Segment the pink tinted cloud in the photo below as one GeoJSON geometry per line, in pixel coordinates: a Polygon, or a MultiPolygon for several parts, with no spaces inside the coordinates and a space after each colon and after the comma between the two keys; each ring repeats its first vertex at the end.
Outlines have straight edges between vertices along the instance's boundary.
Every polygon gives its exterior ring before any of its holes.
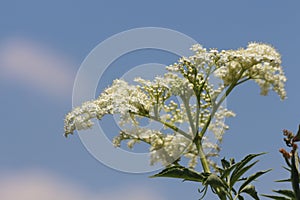
{"type": "Polygon", "coordinates": [[[6,84],[16,83],[26,87],[51,96],[58,97],[65,97],[66,95],[70,96],[71,94],[73,82],[75,75],[74,67],[70,59],[47,47],[31,40],[16,38],[12,38],[0,41],[0,77],[6,84]]]}
{"type": "Polygon", "coordinates": [[[83,187],[70,182],[62,178],[49,173],[44,172],[40,171],[25,171],[21,172],[11,172],[5,175],[1,174],[0,185],[0,199],[3,200],[121,200],[163,200],[163,197],[153,190],[148,187],[138,186],[133,185],[129,187],[127,186],[123,188],[117,188],[113,186],[110,191],[98,190],[101,191],[96,193],[90,191],[83,187]]]}

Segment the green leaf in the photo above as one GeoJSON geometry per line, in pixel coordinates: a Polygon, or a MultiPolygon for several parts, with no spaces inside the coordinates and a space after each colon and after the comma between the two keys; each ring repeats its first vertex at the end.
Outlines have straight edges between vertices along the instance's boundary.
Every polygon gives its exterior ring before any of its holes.
{"type": "Polygon", "coordinates": [[[213,193],[217,194],[220,200],[226,200],[230,195],[228,191],[227,190],[228,187],[225,181],[223,181],[220,177],[215,174],[210,174],[207,178],[205,182],[204,183],[205,187],[210,186],[213,193]]]}
{"type": "Polygon", "coordinates": [[[286,168],[288,167],[283,166],[284,169],[290,172],[291,172],[291,168],[286,168]]]}
{"type": "Polygon", "coordinates": [[[210,174],[207,178],[203,184],[207,187],[210,186],[213,193],[217,195],[218,195],[219,199],[222,200],[226,200],[228,195],[229,197],[230,195],[227,190],[228,186],[226,184],[220,177],[215,174],[210,174]]]}
{"type": "MultiPolygon", "coordinates": [[[[288,178],[290,179],[285,179],[274,181],[277,182],[292,182],[292,179],[288,178]]],[[[300,176],[299,178],[299,184],[300,182],[300,176]]]]}
{"type": "Polygon", "coordinates": [[[253,185],[249,185],[249,184],[245,186],[242,191],[239,192],[244,193],[245,193],[249,195],[255,199],[255,200],[259,200],[259,198],[257,194],[257,192],[254,186],[253,185]]]}
{"type": "Polygon", "coordinates": [[[239,179],[238,180],[238,181],[242,181],[247,180],[247,177],[243,177],[239,179]]]}
{"type": "Polygon", "coordinates": [[[297,142],[300,141],[300,125],[299,123],[298,130],[296,136],[294,136],[293,141],[293,142],[297,142]]]}
{"type": "Polygon", "coordinates": [[[236,163],[230,166],[230,167],[226,169],[221,172],[221,176],[222,180],[224,178],[229,178],[230,173],[236,168],[239,163],[236,163]]]}
{"type": "Polygon", "coordinates": [[[281,179],[283,180],[278,180],[274,182],[291,182],[291,179],[281,179]]]}
{"type": "Polygon", "coordinates": [[[222,200],[227,200],[227,197],[230,197],[230,194],[223,188],[213,188],[211,187],[212,192],[217,195],[218,195],[219,199],[222,200]]]}
{"type": "Polygon", "coordinates": [[[234,184],[238,181],[241,176],[245,173],[259,161],[255,161],[255,162],[245,167],[241,168],[238,169],[240,170],[236,170],[235,168],[235,170],[232,174],[230,178],[230,187],[232,188],[234,184]]]}
{"type": "Polygon", "coordinates": [[[218,187],[226,189],[227,188],[228,188],[227,184],[219,177],[215,174],[210,174],[204,183],[205,185],[209,185],[214,188],[218,188],[218,187]]]}
{"type": "Polygon", "coordinates": [[[246,179],[244,183],[240,186],[239,191],[239,193],[244,192],[244,191],[249,189],[250,186],[248,186],[249,184],[250,183],[262,175],[272,170],[270,169],[268,170],[260,171],[254,174],[253,174],[246,179]]]}
{"type": "Polygon", "coordinates": [[[276,200],[295,200],[293,199],[292,199],[280,196],[268,195],[261,194],[263,195],[260,195],[266,197],[276,200]]]}
{"type": "Polygon", "coordinates": [[[299,180],[299,173],[298,171],[299,167],[299,163],[298,154],[296,150],[292,155],[291,162],[291,175],[292,185],[295,195],[298,199],[300,199],[300,195],[299,180]]]}
{"type": "Polygon", "coordinates": [[[261,195],[263,196],[277,200],[296,200],[294,192],[290,190],[273,190],[273,192],[283,195],[285,196],[281,196],[267,195],[261,195]]]}
{"type": "Polygon", "coordinates": [[[150,176],[150,178],[159,177],[178,178],[188,181],[204,182],[206,179],[208,175],[203,173],[201,173],[201,174],[191,169],[186,168],[182,166],[172,166],[167,168],[166,168],[157,174],[150,176]]]}
{"type": "Polygon", "coordinates": [[[229,161],[227,161],[224,157],[221,161],[221,162],[223,169],[226,169],[230,167],[230,165],[229,161]]]}
{"type": "Polygon", "coordinates": [[[274,190],[272,191],[282,195],[295,199],[295,195],[293,191],[289,190],[274,190]]]}
{"type": "Polygon", "coordinates": [[[198,191],[200,194],[203,193],[199,200],[202,200],[205,196],[207,192],[208,186],[205,186],[202,190],[198,189],[198,191]]]}
{"type": "Polygon", "coordinates": [[[235,170],[234,169],[232,176],[233,174],[233,176],[237,173],[249,162],[256,157],[261,155],[265,154],[264,151],[263,153],[257,154],[250,154],[246,156],[243,160],[237,163],[237,166],[235,170]]]}
{"type": "Polygon", "coordinates": [[[236,164],[235,163],[235,159],[234,158],[230,158],[230,165],[236,164]]]}
{"type": "Polygon", "coordinates": [[[287,166],[291,168],[291,164],[289,159],[286,157],[284,157],[285,163],[286,161],[287,166]]]}
{"type": "Polygon", "coordinates": [[[243,196],[239,195],[238,194],[238,199],[240,200],[244,200],[243,196]]]}

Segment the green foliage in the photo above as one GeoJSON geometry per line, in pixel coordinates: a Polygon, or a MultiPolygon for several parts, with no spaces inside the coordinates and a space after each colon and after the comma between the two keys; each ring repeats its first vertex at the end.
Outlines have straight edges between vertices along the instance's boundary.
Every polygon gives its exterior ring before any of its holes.
{"type": "Polygon", "coordinates": [[[179,165],[175,165],[175,166],[168,167],[163,170],[159,173],[152,176],[150,176],[150,178],[161,177],[176,178],[183,179],[183,181],[189,181],[204,182],[206,179],[208,175],[209,174],[203,173],[199,173],[194,170],[187,168],[184,167],[179,165]]]}
{"type": "MultiPolygon", "coordinates": [[[[279,180],[275,182],[290,182],[292,185],[293,190],[274,190],[272,191],[279,194],[282,196],[270,195],[261,195],[272,199],[279,200],[299,200],[300,195],[299,192],[299,171],[297,166],[296,168],[295,160],[295,156],[292,156],[291,161],[292,159],[292,163],[290,167],[292,169],[287,169],[290,171],[291,177],[292,178],[287,179],[279,180]]],[[[298,158],[298,155],[297,156],[298,158]]]]}
{"type": "Polygon", "coordinates": [[[279,200],[296,200],[296,198],[293,191],[289,190],[274,190],[272,191],[281,195],[283,195],[283,196],[267,195],[261,195],[272,199],[279,200]]]}
{"type": "MultiPolygon", "coordinates": [[[[85,102],[80,106],[75,108],[66,115],[64,129],[66,137],[76,130],[84,130],[94,126],[93,119],[101,120],[105,115],[119,115],[120,119],[119,123],[121,131],[113,140],[114,147],[120,147],[122,141],[127,141],[127,147],[132,148],[135,143],[143,142],[150,146],[150,163],[162,163],[165,169],[152,177],[161,177],[178,178],[184,181],[191,181],[201,183],[203,188],[199,191],[202,195],[201,199],[205,196],[208,188],[222,200],[243,200],[245,193],[255,200],[259,199],[256,189],[252,183],[258,178],[271,170],[264,170],[256,172],[248,176],[245,174],[259,161],[251,161],[262,154],[250,154],[237,163],[234,159],[226,160],[225,158],[221,160],[222,167],[217,167],[211,158],[219,155],[223,134],[229,127],[224,122],[226,118],[236,116],[233,112],[223,107],[223,103],[236,87],[250,80],[254,81],[260,86],[262,95],[267,95],[270,89],[274,90],[282,100],[286,98],[286,92],[284,87],[286,80],[281,64],[280,54],[270,45],[258,43],[249,43],[246,49],[240,48],[236,50],[227,50],[207,49],[198,44],[192,46],[195,55],[180,58],[177,62],[166,67],[168,72],[151,80],[145,80],[137,77],[133,85],[121,79],[114,80],[112,85],[104,90],[96,99],[85,102]],[[139,124],[139,119],[145,119],[163,125],[163,130],[158,130],[144,127],[139,124]],[[217,142],[212,143],[205,138],[208,131],[213,133],[217,142]],[[181,166],[178,161],[181,157],[185,157],[189,160],[188,167],[181,166]],[[203,171],[202,173],[195,171],[198,159],[200,160],[203,171]],[[209,81],[210,77],[218,78],[221,82],[214,85],[209,81]],[[189,124],[185,129],[181,129],[180,124],[189,124]],[[210,148],[210,153],[206,154],[205,148],[210,148]],[[172,98],[180,99],[175,103],[172,98]],[[210,172],[214,168],[216,172],[210,172]]],[[[291,172],[290,180],[293,186],[294,196],[300,199],[298,165],[299,165],[298,156],[293,155],[292,162],[285,158],[291,172]]],[[[300,127],[296,136],[286,130],[286,144],[290,147],[296,142],[300,140],[300,127]]],[[[284,196],[291,193],[279,193],[284,196]]]]}
{"type": "Polygon", "coordinates": [[[280,151],[282,154],[285,160],[287,167],[282,167],[285,169],[290,173],[290,178],[276,181],[277,182],[287,182],[291,183],[292,187],[293,190],[274,190],[272,191],[276,193],[281,195],[262,195],[264,196],[272,199],[279,200],[299,200],[300,198],[300,190],[299,185],[300,181],[299,174],[299,164],[298,147],[299,146],[294,143],[299,141],[300,135],[300,124],[298,132],[296,136],[291,132],[287,130],[283,130],[284,136],[287,136],[283,139],[288,147],[292,148],[293,149],[289,152],[288,152],[282,148],[280,151]]]}
{"type": "Polygon", "coordinates": [[[201,199],[204,197],[209,187],[213,193],[214,193],[222,200],[230,199],[231,200],[236,199],[243,200],[244,198],[241,194],[247,194],[256,200],[260,199],[255,188],[251,183],[264,174],[270,171],[270,170],[259,171],[249,176],[245,176],[245,173],[259,161],[250,162],[255,158],[265,153],[261,153],[259,154],[251,154],[247,156],[239,162],[235,163],[234,159],[230,159],[229,161],[224,158],[221,161],[222,167],[218,167],[216,173],[208,173],[206,172],[200,173],[194,170],[178,165],[170,166],[166,168],[157,174],[150,177],[161,177],[178,178],[184,181],[190,181],[199,182],[203,184],[203,189],[198,191],[203,194],[201,199]]]}
{"type": "Polygon", "coordinates": [[[295,197],[297,197],[298,200],[300,197],[299,180],[299,160],[297,151],[296,151],[292,153],[291,164],[292,162],[291,167],[291,176],[292,186],[294,191],[295,197]]]}

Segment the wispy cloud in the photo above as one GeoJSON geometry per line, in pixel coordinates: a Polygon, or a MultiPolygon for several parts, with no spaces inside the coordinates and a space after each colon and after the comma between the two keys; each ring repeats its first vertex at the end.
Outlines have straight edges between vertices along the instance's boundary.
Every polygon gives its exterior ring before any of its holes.
{"type": "Polygon", "coordinates": [[[0,76],[2,80],[7,81],[25,86],[51,96],[58,97],[64,97],[71,94],[73,82],[75,75],[70,59],[69,59],[50,48],[44,45],[38,43],[32,40],[17,38],[12,38],[0,41],[0,76]]]}
{"type": "Polygon", "coordinates": [[[0,199],[5,200],[74,200],[145,200],[163,200],[164,198],[153,190],[145,187],[133,185],[129,187],[121,188],[112,187],[111,191],[103,191],[98,193],[92,192],[83,187],[70,182],[51,174],[40,171],[24,171],[22,172],[6,173],[6,175],[1,174],[0,185],[0,199]]]}

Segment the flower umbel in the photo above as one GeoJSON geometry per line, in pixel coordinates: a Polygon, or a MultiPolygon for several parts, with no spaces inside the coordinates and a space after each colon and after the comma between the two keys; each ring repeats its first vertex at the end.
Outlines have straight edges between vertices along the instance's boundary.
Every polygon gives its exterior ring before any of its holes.
{"type": "Polygon", "coordinates": [[[114,138],[113,143],[116,147],[120,146],[121,142],[127,140],[128,147],[132,148],[136,142],[143,142],[150,145],[151,159],[150,164],[160,162],[167,167],[173,163],[177,163],[179,158],[183,156],[189,159],[189,167],[194,169],[200,157],[201,164],[205,172],[210,172],[211,166],[215,166],[209,157],[217,156],[220,149],[219,144],[222,140],[224,131],[230,128],[224,123],[224,119],[236,115],[231,111],[226,109],[221,105],[235,87],[249,80],[254,80],[260,87],[262,95],[267,95],[272,88],[283,100],[287,97],[284,87],[286,80],[281,64],[280,54],[274,48],[269,45],[258,43],[250,43],[246,49],[230,50],[219,51],[215,49],[207,50],[198,44],[191,48],[194,52],[193,56],[180,58],[177,62],[167,67],[168,73],[157,77],[151,81],[136,77],[136,85],[131,85],[123,80],[114,80],[113,84],[102,92],[98,98],[84,103],[67,114],[65,120],[65,137],[77,130],[87,129],[93,126],[92,119],[99,119],[108,114],[119,114],[121,131],[119,135],[114,138]],[[139,123],[142,118],[164,125],[162,130],[157,130],[141,127],[139,123]],[[218,143],[212,143],[205,137],[208,131],[213,132],[218,143]],[[219,84],[213,85],[210,80],[212,77],[221,79],[219,84]],[[210,153],[204,153],[204,148],[211,149],[210,153]]]}
{"type": "Polygon", "coordinates": [[[219,53],[216,60],[217,69],[214,73],[223,80],[225,85],[229,84],[236,79],[240,72],[243,72],[239,78],[239,83],[247,80],[252,79],[260,86],[262,95],[267,95],[271,87],[279,95],[281,99],[285,99],[286,93],[284,87],[286,80],[281,64],[281,58],[279,53],[272,47],[268,45],[259,43],[250,43],[246,49],[242,49],[225,51],[224,50],[219,53]]]}

